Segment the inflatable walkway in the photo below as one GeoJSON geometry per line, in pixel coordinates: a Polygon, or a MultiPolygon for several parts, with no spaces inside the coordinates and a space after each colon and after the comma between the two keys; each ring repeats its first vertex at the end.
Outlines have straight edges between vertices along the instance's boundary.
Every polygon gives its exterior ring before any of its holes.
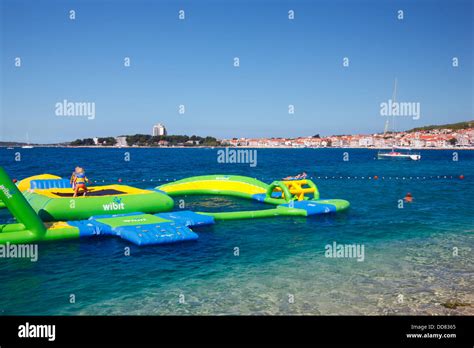
{"type": "Polygon", "coordinates": [[[217,220],[224,220],[258,218],[281,216],[307,216],[331,213],[346,210],[350,205],[348,201],[339,199],[320,199],[318,190],[315,184],[310,180],[275,181],[268,185],[256,179],[242,176],[226,175],[209,175],[188,178],[160,186],[155,188],[171,196],[192,195],[226,195],[255,200],[264,203],[276,205],[276,208],[263,210],[214,213],[204,212],[199,213],[214,217],[217,220]]]}

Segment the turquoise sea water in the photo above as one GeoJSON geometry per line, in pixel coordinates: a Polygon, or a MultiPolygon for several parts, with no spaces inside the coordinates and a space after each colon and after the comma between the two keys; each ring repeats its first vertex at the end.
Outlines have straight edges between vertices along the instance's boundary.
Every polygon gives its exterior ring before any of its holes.
{"type": "MultiPolygon", "coordinates": [[[[121,178],[124,184],[146,188],[164,182],[191,176],[217,173],[248,175],[267,182],[304,171],[312,176],[324,198],[341,198],[351,201],[351,210],[341,214],[308,218],[292,217],[218,222],[214,225],[194,229],[201,236],[197,242],[140,248],[114,238],[97,238],[41,244],[38,262],[14,259],[0,259],[0,315],[109,314],[200,314],[211,315],[234,314],[317,314],[326,315],[349,314],[474,314],[474,216],[473,211],[474,151],[459,151],[459,161],[453,161],[453,151],[422,151],[421,162],[374,161],[376,150],[330,149],[262,149],[257,151],[257,166],[253,169],[247,164],[217,164],[217,149],[35,149],[21,150],[0,149],[0,162],[14,179],[42,173],[52,173],[68,177],[76,165],[85,166],[90,180],[112,184],[121,178]],[[364,244],[365,260],[325,258],[325,246],[334,242],[364,244]],[[399,210],[397,201],[410,191],[416,200],[399,210]],[[448,309],[441,304],[455,301],[466,305],[448,309]],[[126,246],[131,247],[131,256],[123,256],[126,246]],[[14,162],[16,151],[21,152],[21,161],[14,162]],[[130,152],[130,162],[124,161],[125,152],[130,152]],[[344,152],[349,153],[349,161],[343,161],[344,152]],[[75,303],[70,303],[70,294],[75,294],[75,303]],[[233,255],[237,246],[240,256],[233,255]],[[458,257],[452,254],[457,247],[458,257]]],[[[234,198],[182,197],[188,210],[226,211],[264,208],[258,203],[234,198]]],[[[10,215],[4,209],[0,214],[0,222],[12,221],[10,215]]]]}

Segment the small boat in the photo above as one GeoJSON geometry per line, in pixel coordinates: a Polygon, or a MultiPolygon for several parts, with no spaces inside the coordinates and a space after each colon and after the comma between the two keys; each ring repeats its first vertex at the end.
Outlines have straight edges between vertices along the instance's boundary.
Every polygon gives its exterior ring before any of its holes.
{"type": "Polygon", "coordinates": [[[15,148],[13,147],[7,147],[8,150],[13,150],[15,148]]]}
{"type": "Polygon", "coordinates": [[[399,159],[412,160],[417,161],[421,159],[421,155],[418,153],[414,153],[409,150],[405,153],[396,151],[393,149],[389,152],[378,151],[377,158],[380,159],[399,159]]]}
{"type": "Polygon", "coordinates": [[[31,145],[24,145],[20,148],[25,149],[31,149],[34,147],[31,145]]]}

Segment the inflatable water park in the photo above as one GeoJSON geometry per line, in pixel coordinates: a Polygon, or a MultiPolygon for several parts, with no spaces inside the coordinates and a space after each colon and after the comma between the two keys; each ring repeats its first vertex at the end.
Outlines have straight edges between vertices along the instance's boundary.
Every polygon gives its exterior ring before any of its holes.
{"type": "Polygon", "coordinates": [[[234,175],[211,175],[190,177],[165,184],[154,188],[144,189],[118,184],[88,187],[87,195],[76,196],[69,180],[50,174],[43,174],[29,177],[15,183],[1,166],[0,168],[0,208],[8,209],[16,221],[12,223],[0,225],[0,244],[13,243],[26,243],[72,239],[97,236],[115,236],[137,245],[153,245],[195,240],[199,237],[191,228],[197,226],[214,224],[218,220],[265,218],[284,216],[297,216],[306,217],[343,211],[349,208],[349,202],[341,199],[321,199],[316,185],[310,180],[279,180],[268,184],[253,178],[234,175]],[[216,195],[237,197],[252,200],[273,206],[269,209],[245,211],[217,212],[194,212],[186,210],[174,211],[174,197],[187,195],[216,195]]]}

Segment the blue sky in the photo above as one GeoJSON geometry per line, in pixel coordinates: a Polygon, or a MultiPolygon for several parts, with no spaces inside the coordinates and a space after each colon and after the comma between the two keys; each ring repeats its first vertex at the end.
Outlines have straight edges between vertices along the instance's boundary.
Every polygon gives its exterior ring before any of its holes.
{"type": "Polygon", "coordinates": [[[470,0],[416,1],[342,1],[208,1],[103,1],[1,0],[1,102],[0,135],[2,140],[25,140],[27,132],[31,142],[54,142],[86,137],[142,133],[150,133],[153,123],[164,123],[171,134],[208,135],[219,137],[253,137],[321,135],[382,132],[385,120],[380,114],[380,104],[391,97],[395,76],[398,80],[397,100],[421,103],[421,117],[418,121],[407,117],[396,119],[396,129],[400,130],[423,125],[473,120],[473,6],[470,0]],[[95,102],[97,115],[93,121],[83,117],[59,117],[55,115],[55,104],[65,99],[74,102],[95,102]],[[177,19],[180,8],[187,12],[184,22],[177,19]],[[451,64],[452,57],[459,57],[459,68],[453,68],[451,64]],[[76,11],[76,20],[70,21],[67,12],[72,9],[76,11]],[[124,57],[131,57],[131,68],[123,67],[124,57]],[[343,57],[350,57],[350,67],[344,68],[342,64],[343,57]],[[22,67],[14,67],[15,57],[22,57],[22,67]],[[233,57],[240,57],[240,68],[233,67],[233,57]],[[288,115],[288,104],[295,105],[295,115],[288,115]],[[398,9],[404,10],[404,21],[397,20],[398,9]],[[295,10],[295,20],[288,20],[289,9],[295,10]],[[186,113],[178,114],[179,104],[185,105],[186,113]]]}

